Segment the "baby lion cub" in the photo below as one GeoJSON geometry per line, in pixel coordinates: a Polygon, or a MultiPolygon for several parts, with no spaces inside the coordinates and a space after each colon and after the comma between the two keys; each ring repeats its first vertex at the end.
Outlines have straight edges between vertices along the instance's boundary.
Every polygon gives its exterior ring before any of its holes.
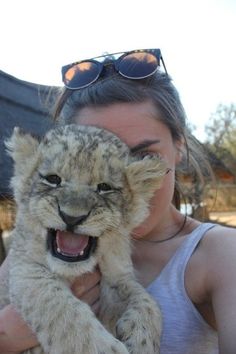
{"type": "Polygon", "coordinates": [[[15,164],[15,172],[12,183],[18,208],[10,256],[9,301],[7,293],[9,289],[1,289],[2,304],[11,301],[22,316],[36,334],[40,345],[26,353],[75,354],[159,354],[161,323],[160,311],[155,303],[135,278],[131,260],[130,232],[148,216],[148,204],[156,189],[160,187],[163,177],[168,171],[162,160],[156,156],[132,156],[127,146],[110,132],[93,127],[83,127],[76,125],[69,125],[49,131],[41,142],[28,134],[23,134],[17,127],[7,145],[15,164]],[[89,306],[75,297],[69,288],[76,276],[92,271],[97,264],[102,272],[101,292],[101,310],[98,320],[89,306]]]}

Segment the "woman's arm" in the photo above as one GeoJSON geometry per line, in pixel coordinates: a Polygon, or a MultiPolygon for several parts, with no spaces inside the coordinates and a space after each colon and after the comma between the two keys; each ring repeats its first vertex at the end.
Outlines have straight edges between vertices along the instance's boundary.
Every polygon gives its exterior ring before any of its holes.
{"type": "MultiPolygon", "coordinates": [[[[12,353],[16,354],[35,346],[38,344],[36,336],[35,336],[16,311],[12,305],[9,305],[0,311],[0,353],[3,354],[12,353]]],[[[100,289],[99,285],[100,279],[100,274],[97,270],[93,273],[91,273],[78,278],[76,280],[72,286],[72,290],[75,295],[83,301],[89,304],[92,308],[95,313],[97,313],[99,306],[99,297],[100,289]]],[[[8,260],[6,260],[0,269],[0,283],[3,278],[8,275],[8,260]]]]}
{"type": "Polygon", "coordinates": [[[214,233],[210,239],[209,239],[207,252],[208,254],[208,282],[211,295],[213,308],[215,315],[219,340],[220,354],[236,354],[236,335],[235,331],[236,327],[236,229],[226,228],[216,228],[214,233]]]}
{"type": "MultiPolygon", "coordinates": [[[[29,348],[38,344],[36,338],[25,323],[23,321],[12,305],[8,305],[0,311],[0,353],[4,354],[7,353],[19,353],[25,349],[29,348]]],[[[8,266],[8,257],[0,267],[0,284],[3,284],[9,275],[8,266]]]]}

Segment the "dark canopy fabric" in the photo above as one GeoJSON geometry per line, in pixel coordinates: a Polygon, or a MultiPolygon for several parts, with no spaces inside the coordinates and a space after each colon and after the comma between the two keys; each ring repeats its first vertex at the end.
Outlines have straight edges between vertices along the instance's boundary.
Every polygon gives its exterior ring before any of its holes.
{"type": "Polygon", "coordinates": [[[4,140],[11,135],[14,127],[17,126],[21,127],[25,131],[41,136],[54,125],[50,118],[50,111],[52,108],[55,97],[55,94],[58,88],[49,86],[41,85],[20,80],[0,70],[0,198],[12,195],[9,186],[9,181],[12,174],[12,163],[11,159],[5,152],[4,140]]]}

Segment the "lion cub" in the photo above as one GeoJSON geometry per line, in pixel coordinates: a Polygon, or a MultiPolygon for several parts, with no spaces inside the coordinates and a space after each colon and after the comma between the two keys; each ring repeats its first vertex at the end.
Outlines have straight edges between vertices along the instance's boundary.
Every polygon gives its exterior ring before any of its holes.
{"type": "Polygon", "coordinates": [[[8,289],[1,288],[2,304],[11,301],[25,320],[36,334],[40,345],[26,353],[73,354],[159,354],[161,323],[160,311],[155,303],[135,278],[131,260],[130,232],[148,216],[148,203],[167,171],[166,166],[157,156],[136,157],[131,155],[128,147],[110,132],[93,127],[86,127],[75,125],[70,125],[50,130],[41,141],[28,134],[23,134],[17,127],[7,145],[16,166],[12,184],[18,209],[10,254],[9,300],[7,300],[8,289]],[[89,306],[75,297],[71,291],[70,287],[75,277],[84,273],[92,271],[97,264],[102,272],[101,290],[101,310],[98,320],[89,306]]]}

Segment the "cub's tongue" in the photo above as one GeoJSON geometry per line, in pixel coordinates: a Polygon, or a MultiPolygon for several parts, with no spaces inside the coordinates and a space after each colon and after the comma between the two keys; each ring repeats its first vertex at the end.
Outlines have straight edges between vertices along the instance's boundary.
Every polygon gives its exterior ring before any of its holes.
{"type": "Polygon", "coordinates": [[[63,231],[58,230],[56,233],[56,239],[58,250],[61,253],[71,256],[76,256],[82,254],[84,250],[88,244],[89,238],[89,236],[79,234],[75,234],[71,232],[63,231]]]}

